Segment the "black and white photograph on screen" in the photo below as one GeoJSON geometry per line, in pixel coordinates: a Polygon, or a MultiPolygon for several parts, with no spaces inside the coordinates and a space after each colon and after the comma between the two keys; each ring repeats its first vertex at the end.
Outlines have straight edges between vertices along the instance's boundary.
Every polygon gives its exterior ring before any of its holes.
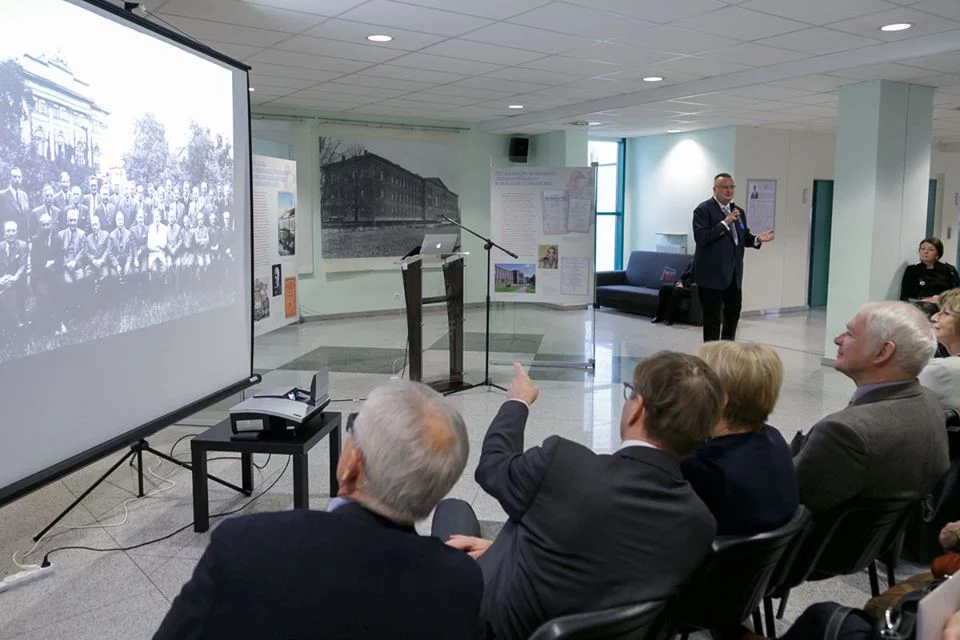
{"type": "Polygon", "coordinates": [[[282,271],[281,264],[274,264],[272,267],[272,296],[275,297],[282,295],[282,271]]]}
{"type": "Polygon", "coordinates": [[[4,37],[0,41],[0,216],[4,232],[0,261],[0,362],[149,326],[234,303],[235,287],[226,286],[240,249],[237,212],[234,207],[232,72],[216,64],[198,64],[196,56],[101,19],[87,10],[56,0],[3,1],[4,37]],[[182,95],[204,95],[185,109],[182,95]],[[134,58],[123,53],[138,50],[134,58]]]}
{"type": "Polygon", "coordinates": [[[257,322],[270,317],[270,291],[268,283],[258,276],[254,280],[253,303],[253,320],[257,322]]]}
{"type": "MultiPolygon", "coordinates": [[[[447,141],[394,138],[385,133],[383,139],[375,137],[351,139],[320,137],[321,232],[322,252],[325,268],[339,260],[401,257],[420,245],[425,234],[459,234],[459,227],[444,220],[441,215],[460,222],[460,209],[457,180],[459,170],[456,138],[447,141]]],[[[362,268],[379,268],[375,262],[367,260],[357,263],[362,268]]],[[[380,266],[393,268],[389,261],[380,266]]]]}
{"type": "Polygon", "coordinates": [[[277,195],[278,199],[277,207],[278,217],[278,253],[282,256],[291,256],[295,255],[296,236],[296,227],[295,222],[296,211],[293,193],[285,191],[279,191],[277,195]]]}

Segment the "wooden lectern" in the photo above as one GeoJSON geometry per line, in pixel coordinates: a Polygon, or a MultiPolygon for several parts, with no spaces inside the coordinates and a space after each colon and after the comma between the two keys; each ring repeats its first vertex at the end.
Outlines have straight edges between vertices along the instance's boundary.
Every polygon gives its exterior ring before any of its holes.
{"type": "Polygon", "coordinates": [[[441,393],[454,392],[471,386],[463,382],[463,349],[464,345],[463,318],[464,307],[463,298],[463,275],[464,267],[463,254],[456,253],[442,259],[442,266],[446,295],[424,298],[422,282],[423,260],[419,255],[406,258],[400,263],[404,288],[409,348],[409,380],[422,382],[423,368],[422,305],[445,303],[447,307],[449,343],[449,378],[424,382],[441,393]]]}

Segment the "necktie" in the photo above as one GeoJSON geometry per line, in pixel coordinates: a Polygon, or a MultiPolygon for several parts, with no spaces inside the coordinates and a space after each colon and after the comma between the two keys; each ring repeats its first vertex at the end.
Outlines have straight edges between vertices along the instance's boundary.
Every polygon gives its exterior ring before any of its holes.
{"type": "MultiPolygon", "coordinates": [[[[738,234],[735,227],[736,223],[735,220],[730,227],[731,234],[735,245],[739,244],[738,234]]],[[[730,214],[730,208],[729,204],[723,206],[722,210],[726,216],[730,214]]]]}

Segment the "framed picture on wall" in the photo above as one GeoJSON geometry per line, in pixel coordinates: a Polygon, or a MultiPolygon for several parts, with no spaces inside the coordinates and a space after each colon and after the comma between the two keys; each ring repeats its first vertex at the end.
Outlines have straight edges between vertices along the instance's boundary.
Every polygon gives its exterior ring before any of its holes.
{"type": "Polygon", "coordinates": [[[747,222],[753,233],[759,234],[769,230],[775,232],[775,223],[777,188],[777,181],[769,179],[747,179],[747,185],[746,208],[747,222]]]}

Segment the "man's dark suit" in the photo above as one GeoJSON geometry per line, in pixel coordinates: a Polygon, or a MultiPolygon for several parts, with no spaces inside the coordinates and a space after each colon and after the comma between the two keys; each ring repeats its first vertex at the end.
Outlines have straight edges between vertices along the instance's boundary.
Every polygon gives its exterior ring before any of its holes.
{"type": "Polygon", "coordinates": [[[704,341],[720,339],[734,340],[741,308],[744,251],[746,247],[759,248],[760,244],[747,226],[746,215],[741,208],[739,219],[733,222],[730,230],[722,223],[726,216],[716,198],[710,198],[697,206],[693,214],[693,228],[696,245],[695,254],[695,281],[698,287],[703,317],[703,331],[704,341]],[[734,232],[738,238],[734,242],[734,232]]]}
{"type": "Polygon", "coordinates": [[[947,437],[942,410],[936,397],[914,380],[909,382],[877,388],[865,393],[845,409],[825,417],[812,428],[801,449],[794,457],[801,503],[815,512],[823,511],[855,497],[879,498],[910,493],[919,498],[928,493],[948,469],[949,461],[947,437]]]}
{"type": "Polygon", "coordinates": [[[352,502],[329,512],[302,510],[231,518],[218,526],[190,581],[183,587],[156,634],[155,640],[258,638],[323,638],[327,640],[380,638],[469,639],[478,636],[478,613],[483,586],[481,573],[471,558],[436,539],[418,536],[412,527],[398,525],[352,502]]]}
{"type": "Polygon", "coordinates": [[[17,223],[19,232],[24,235],[27,234],[28,217],[30,212],[29,204],[27,194],[22,190],[16,189],[11,185],[0,192],[0,222],[13,221],[17,223]]]}
{"type": "Polygon", "coordinates": [[[40,205],[33,210],[28,221],[28,233],[31,238],[35,235],[40,232],[40,225],[39,221],[42,215],[46,214],[50,216],[51,220],[51,226],[55,231],[66,226],[65,220],[61,220],[61,210],[53,205],[48,207],[45,205],[40,205]]]}
{"type": "Polygon", "coordinates": [[[481,488],[498,500],[510,518],[494,542],[478,560],[486,583],[482,613],[489,632],[499,639],[526,639],[541,623],[561,615],[662,598],[673,592],[705,558],[715,533],[715,520],[682,476],[678,459],[653,447],[631,446],[610,455],[598,455],[580,444],[552,435],[542,445],[523,452],[523,432],[529,409],[520,401],[508,401],[502,406],[485,437],[476,476],[481,488]]]}
{"type": "Polygon", "coordinates": [[[27,293],[27,270],[29,258],[29,249],[26,242],[19,240],[15,240],[11,243],[0,241],[0,278],[3,282],[0,288],[0,326],[12,326],[15,320],[24,323],[27,293]]]}

